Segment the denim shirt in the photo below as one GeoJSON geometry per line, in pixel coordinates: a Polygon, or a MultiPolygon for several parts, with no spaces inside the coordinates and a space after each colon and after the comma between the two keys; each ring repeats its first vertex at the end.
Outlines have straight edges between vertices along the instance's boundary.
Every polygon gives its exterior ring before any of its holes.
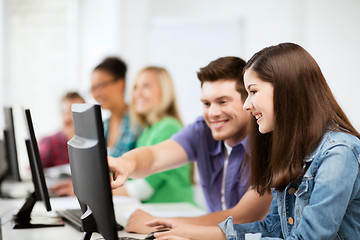
{"type": "Polygon", "coordinates": [[[343,132],[332,131],[325,133],[318,147],[305,161],[311,163],[309,168],[305,174],[300,185],[294,194],[289,193],[289,185],[283,192],[273,191],[273,200],[270,208],[270,212],[262,222],[258,222],[243,224],[233,224],[232,217],[219,224],[220,227],[226,235],[227,239],[231,240],[240,239],[245,239],[245,233],[261,233],[263,239],[314,239],[318,240],[323,239],[360,239],[360,177],[359,173],[360,153],[360,140],[354,136],[343,132]]]}

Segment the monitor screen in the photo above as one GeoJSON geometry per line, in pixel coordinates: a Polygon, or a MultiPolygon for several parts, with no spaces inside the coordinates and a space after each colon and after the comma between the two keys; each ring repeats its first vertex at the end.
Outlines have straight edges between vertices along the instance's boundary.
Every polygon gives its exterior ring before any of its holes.
{"type": "Polygon", "coordinates": [[[7,161],[7,171],[4,177],[4,178],[12,180],[21,181],[19,170],[17,152],[14,123],[13,110],[11,107],[5,107],[4,110],[5,123],[5,127],[3,131],[4,133],[4,141],[5,153],[5,157],[7,161]]]}
{"type": "Polygon", "coordinates": [[[105,144],[104,133],[100,107],[99,105],[87,104],[73,104],[72,109],[74,128],[74,137],[68,141],[68,148],[74,191],[80,203],[81,209],[83,213],[82,217],[83,230],[89,239],[93,232],[98,232],[107,240],[117,239],[117,231],[110,184],[110,180],[109,169],[107,163],[107,152],[105,144]]]}
{"type": "Polygon", "coordinates": [[[14,219],[15,224],[14,229],[32,228],[49,227],[62,226],[64,225],[60,219],[61,218],[53,218],[51,223],[49,223],[49,219],[46,219],[46,223],[33,223],[31,216],[32,209],[37,201],[43,201],[45,205],[47,211],[51,211],[50,201],[47,186],[45,180],[44,173],[38,147],[31,116],[29,109],[25,109],[25,116],[27,124],[29,136],[29,139],[26,139],[25,142],[29,159],[29,162],[35,191],[30,194],[23,206],[15,216],[14,219]]]}
{"type": "Polygon", "coordinates": [[[30,165],[31,170],[32,168],[32,172],[33,177],[34,187],[38,186],[38,189],[34,188],[37,190],[38,198],[37,200],[42,200],[44,203],[47,211],[51,211],[51,208],[47,186],[45,180],[43,168],[38,147],[32,120],[31,114],[29,109],[25,109],[25,116],[30,140],[28,144],[30,148],[30,150],[27,146],[30,165]]]}

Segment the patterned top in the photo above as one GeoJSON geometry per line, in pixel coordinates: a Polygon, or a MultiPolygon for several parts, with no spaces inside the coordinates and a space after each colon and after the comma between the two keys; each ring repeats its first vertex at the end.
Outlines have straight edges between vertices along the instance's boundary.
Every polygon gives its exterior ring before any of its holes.
{"type": "Polygon", "coordinates": [[[43,166],[45,168],[56,166],[69,163],[69,159],[67,145],[67,141],[68,141],[64,133],[60,131],[54,135],[42,138],[39,143],[39,151],[43,166]]]}
{"type": "MultiPolygon", "coordinates": [[[[108,155],[114,157],[118,157],[125,153],[126,152],[134,148],[135,148],[137,139],[141,132],[141,131],[140,127],[134,127],[130,126],[130,116],[127,110],[119,127],[120,129],[121,134],[118,139],[116,143],[113,147],[109,148],[108,149],[108,155]]],[[[104,126],[105,140],[106,146],[107,144],[107,138],[109,130],[109,118],[103,121],[104,126]]]]}

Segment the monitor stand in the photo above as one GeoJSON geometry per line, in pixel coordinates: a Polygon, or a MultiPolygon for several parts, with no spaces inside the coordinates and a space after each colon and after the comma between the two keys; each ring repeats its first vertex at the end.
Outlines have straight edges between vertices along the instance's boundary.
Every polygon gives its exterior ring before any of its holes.
{"type": "Polygon", "coordinates": [[[37,200],[35,192],[34,192],[32,193],[31,193],[22,207],[19,211],[14,217],[14,222],[15,224],[13,228],[16,229],[40,228],[49,227],[53,227],[64,226],[64,224],[60,218],[46,217],[47,218],[40,217],[39,221],[35,220],[37,219],[32,219],[30,215],[37,200]],[[38,222],[41,221],[41,223],[38,222]]]}
{"type": "Polygon", "coordinates": [[[80,204],[80,206],[83,212],[83,214],[81,217],[84,234],[82,240],[90,240],[93,232],[97,232],[97,225],[94,217],[89,207],[86,205],[79,202],[80,204]],[[85,211],[85,212],[83,211],[84,209],[85,211]]]}
{"type": "Polygon", "coordinates": [[[82,240],[90,240],[92,235],[92,232],[84,232],[82,240]]]}

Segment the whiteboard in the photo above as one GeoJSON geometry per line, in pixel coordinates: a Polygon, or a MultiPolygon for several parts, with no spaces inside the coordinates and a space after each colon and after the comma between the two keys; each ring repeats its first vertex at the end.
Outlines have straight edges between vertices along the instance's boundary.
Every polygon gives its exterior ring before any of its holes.
{"type": "Polygon", "coordinates": [[[240,18],[222,17],[223,18],[205,17],[185,17],[157,17],[150,22],[148,48],[148,63],[164,67],[169,71],[173,78],[182,119],[185,124],[193,122],[197,116],[202,115],[202,105],[200,101],[201,93],[200,82],[197,77],[196,73],[200,68],[205,66],[212,61],[220,57],[229,56],[235,56],[242,57],[244,50],[243,22],[240,18]]]}

